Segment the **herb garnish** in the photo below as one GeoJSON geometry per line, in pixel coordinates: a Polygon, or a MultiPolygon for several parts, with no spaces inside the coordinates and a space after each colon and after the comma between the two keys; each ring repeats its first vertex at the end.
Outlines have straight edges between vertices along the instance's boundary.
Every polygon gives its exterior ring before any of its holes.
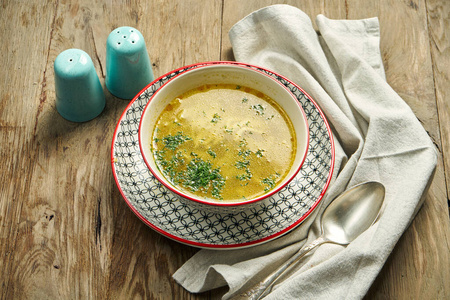
{"type": "Polygon", "coordinates": [[[231,128],[229,129],[226,124],[223,128],[226,130],[224,131],[230,134],[233,133],[233,128],[231,128]]]}
{"type": "MultiPolygon", "coordinates": [[[[248,149],[244,148],[247,146],[247,142],[244,138],[240,143],[239,146],[240,148],[238,154],[241,158],[241,160],[236,161],[235,166],[237,169],[241,170],[245,170],[245,173],[240,175],[236,175],[236,178],[241,181],[249,181],[252,177],[253,176],[250,170],[250,157],[252,153],[252,151],[248,149]]],[[[249,183],[248,182],[245,184],[241,184],[241,185],[245,186],[249,183]]]]}
{"type": "Polygon", "coordinates": [[[238,155],[243,157],[245,158],[249,157],[252,152],[252,151],[248,149],[242,150],[243,149],[239,150],[238,155]]]}
{"type": "Polygon", "coordinates": [[[248,169],[250,162],[249,160],[244,160],[242,161],[237,161],[235,165],[237,169],[244,169],[248,170],[248,169]]]}
{"type": "Polygon", "coordinates": [[[221,116],[216,113],[213,115],[213,119],[211,120],[211,124],[212,123],[216,124],[220,119],[221,121],[221,116]]]}
{"type": "Polygon", "coordinates": [[[258,115],[264,115],[265,108],[260,104],[256,104],[258,105],[254,105],[250,106],[250,109],[253,109],[256,113],[258,115]]]}
{"type": "Polygon", "coordinates": [[[258,149],[256,153],[255,153],[258,158],[264,157],[263,156],[263,152],[265,152],[265,150],[259,149],[258,149]]]}
{"type": "MultiPolygon", "coordinates": [[[[240,180],[241,181],[249,181],[252,177],[253,176],[249,169],[246,169],[245,173],[241,175],[236,175],[236,179],[240,180]]],[[[244,184],[241,184],[241,186],[245,186],[248,185],[248,182],[244,184]]]]}
{"type": "MultiPolygon", "coordinates": [[[[183,143],[188,140],[192,140],[191,138],[185,135],[184,136],[182,132],[177,132],[177,134],[173,136],[172,135],[168,135],[163,138],[162,140],[164,144],[164,148],[166,148],[170,150],[176,150],[177,147],[183,143]]],[[[155,142],[158,142],[159,140],[160,139],[155,139],[155,142]]]]}
{"type": "Polygon", "coordinates": [[[212,169],[212,165],[209,161],[205,161],[200,158],[193,158],[187,166],[186,171],[182,175],[182,184],[186,187],[190,188],[192,192],[201,191],[207,193],[211,188],[211,193],[214,198],[222,199],[221,192],[225,184],[225,180],[220,173],[220,168],[212,169]]]}
{"type": "Polygon", "coordinates": [[[276,181],[276,180],[280,175],[281,174],[277,173],[274,175],[270,175],[270,176],[263,179],[262,179],[261,183],[265,185],[266,185],[264,191],[269,191],[275,187],[276,181]]]}
{"type": "MultiPolygon", "coordinates": [[[[162,142],[164,146],[162,150],[154,150],[155,159],[162,171],[172,183],[181,185],[191,190],[192,192],[201,191],[204,193],[211,191],[211,196],[222,200],[221,192],[225,184],[225,179],[220,173],[220,168],[213,169],[211,162],[202,160],[196,153],[192,152],[190,154],[193,158],[186,166],[185,162],[185,158],[182,151],[177,151],[178,147],[186,141],[191,140],[191,138],[179,131],[176,135],[167,135],[161,139],[155,138],[155,143],[162,142]]],[[[216,153],[211,148],[206,152],[214,158],[216,157],[216,153]]]]}
{"type": "Polygon", "coordinates": [[[207,151],[207,153],[213,157],[214,158],[216,158],[216,154],[210,147],[207,151]]]}

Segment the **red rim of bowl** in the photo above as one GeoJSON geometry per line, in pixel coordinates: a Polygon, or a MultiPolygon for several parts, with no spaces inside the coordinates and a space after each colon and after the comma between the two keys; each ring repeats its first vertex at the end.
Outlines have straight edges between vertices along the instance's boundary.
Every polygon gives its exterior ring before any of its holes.
{"type": "MultiPolygon", "coordinates": [[[[228,202],[217,202],[205,201],[201,199],[195,198],[177,189],[156,173],[150,165],[146,157],[143,152],[143,142],[141,136],[142,116],[139,124],[138,135],[140,151],[145,163],[150,171],[157,180],[176,195],[195,202],[214,207],[235,207],[247,205],[257,202],[270,197],[277,193],[293,180],[302,167],[308,153],[310,136],[308,123],[306,115],[299,101],[295,100],[300,109],[303,119],[306,123],[307,130],[306,149],[304,152],[299,165],[293,174],[281,185],[267,193],[253,199],[244,201],[239,201],[231,200],[228,202]]],[[[213,61],[188,65],[171,71],[160,77],[148,85],[132,99],[133,101],[141,95],[150,86],[156,81],[180,70],[191,68],[172,77],[163,85],[154,92],[148,101],[142,113],[143,116],[152,100],[164,85],[170,82],[181,75],[200,68],[218,65],[229,65],[241,67],[261,74],[272,80],[289,92],[294,100],[296,97],[288,88],[266,73],[259,71],[260,70],[265,70],[288,81],[293,84],[293,83],[277,73],[270,70],[253,65],[229,61],[213,61]]],[[[294,84],[300,90],[307,95],[305,91],[298,86],[294,84]]]]}

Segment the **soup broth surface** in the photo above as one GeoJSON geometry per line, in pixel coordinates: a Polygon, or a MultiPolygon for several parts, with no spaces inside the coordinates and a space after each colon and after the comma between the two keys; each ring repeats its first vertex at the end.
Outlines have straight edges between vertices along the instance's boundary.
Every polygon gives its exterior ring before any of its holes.
{"type": "Polygon", "coordinates": [[[220,84],[218,85],[205,85],[189,91],[172,100],[165,108],[159,117],[153,131],[151,146],[158,168],[170,182],[186,193],[204,197],[229,201],[255,198],[274,188],[287,174],[293,162],[296,144],[293,126],[287,115],[271,98],[256,90],[242,86],[220,84]]]}

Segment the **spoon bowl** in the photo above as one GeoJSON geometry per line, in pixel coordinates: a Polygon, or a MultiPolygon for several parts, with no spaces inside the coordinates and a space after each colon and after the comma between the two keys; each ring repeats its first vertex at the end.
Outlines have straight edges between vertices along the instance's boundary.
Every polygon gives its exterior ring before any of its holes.
{"type": "Polygon", "coordinates": [[[274,284],[288,273],[296,263],[312,250],[325,243],[333,243],[343,245],[347,245],[369,228],[378,218],[384,201],[385,193],[385,188],[381,183],[371,181],[357,185],[346,191],[336,198],[328,205],[323,214],[321,220],[321,225],[322,235],[308,245],[297,252],[284,264],[259,284],[247,292],[244,296],[249,299],[260,299],[270,292],[274,284]]]}
{"type": "Polygon", "coordinates": [[[346,191],[330,203],[324,212],[321,222],[322,236],[331,242],[343,245],[347,245],[372,225],[378,216],[383,203],[385,192],[385,188],[381,183],[375,182],[367,182],[356,186],[346,191]]]}

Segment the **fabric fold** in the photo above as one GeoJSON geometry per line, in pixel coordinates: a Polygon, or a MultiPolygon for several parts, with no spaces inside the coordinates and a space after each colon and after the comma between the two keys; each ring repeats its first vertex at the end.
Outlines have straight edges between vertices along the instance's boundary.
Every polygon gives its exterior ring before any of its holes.
{"type": "Polygon", "coordinates": [[[285,76],[300,86],[318,103],[331,125],[335,142],[335,168],[332,182],[321,204],[303,224],[288,234],[272,241],[254,247],[226,251],[214,250],[201,250],[182,266],[174,275],[174,279],[190,292],[200,292],[226,285],[230,288],[222,299],[241,298],[245,291],[262,280],[297,251],[320,235],[320,217],[324,209],[333,199],[347,188],[362,182],[373,180],[383,183],[386,188],[384,212],[378,222],[346,247],[330,244],[322,245],[298,264],[295,271],[285,280],[275,285],[273,291],[264,299],[360,299],[365,295],[400,237],[417,211],[423,193],[436,165],[437,155],[432,142],[410,108],[386,82],[379,46],[380,32],[378,18],[360,20],[331,20],[320,14],[316,19],[317,31],[309,17],[299,9],[288,5],[274,5],[256,11],[234,25],[229,34],[236,60],[267,68],[285,76]]]}

